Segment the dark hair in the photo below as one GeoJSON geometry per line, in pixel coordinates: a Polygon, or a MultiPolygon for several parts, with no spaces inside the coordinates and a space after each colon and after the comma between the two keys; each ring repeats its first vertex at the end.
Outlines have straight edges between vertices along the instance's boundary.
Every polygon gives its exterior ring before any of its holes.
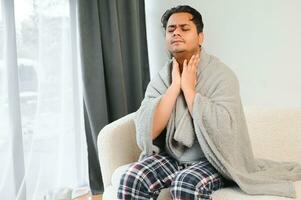
{"type": "Polygon", "coordinates": [[[161,20],[162,25],[165,31],[166,29],[166,28],[168,20],[172,14],[186,12],[184,13],[189,13],[193,16],[192,20],[196,26],[198,34],[199,33],[203,32],[204,23],[203,25],[203,23],[201,14],[198,11],[191,7],[187,5],[179,5],[179,6],[171,8],[171,9],[166,10],[164,14],[162,15],[161,20]]]}

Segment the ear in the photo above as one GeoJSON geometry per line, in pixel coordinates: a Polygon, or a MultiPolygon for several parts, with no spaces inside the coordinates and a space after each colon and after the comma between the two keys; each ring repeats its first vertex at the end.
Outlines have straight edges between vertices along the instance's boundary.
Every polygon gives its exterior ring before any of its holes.
{"type": "Polygon", "coordinates": [[[198,35],[198,41],[199,39],[198,43],[199,41],[199,46],[202,45],[204,38],[204,33],[202,32],[201,31],[198,35]]]}

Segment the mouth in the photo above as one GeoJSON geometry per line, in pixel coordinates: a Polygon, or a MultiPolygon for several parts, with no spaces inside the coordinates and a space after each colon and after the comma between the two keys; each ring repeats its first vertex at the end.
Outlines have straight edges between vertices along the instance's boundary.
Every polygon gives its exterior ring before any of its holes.
{"type": "Polygon", "coordinates": [[[177,39],[173,39],[171,40],[171,44],[185,43],[184,42],[182,39],[178,38],[177,39]]]}
{"type": "Polygon", "coordinates": [[[184,41],[180,40],[175,40],[170,42],[172,43],[170,44],[175,44],[184,43],[184,41]]]}

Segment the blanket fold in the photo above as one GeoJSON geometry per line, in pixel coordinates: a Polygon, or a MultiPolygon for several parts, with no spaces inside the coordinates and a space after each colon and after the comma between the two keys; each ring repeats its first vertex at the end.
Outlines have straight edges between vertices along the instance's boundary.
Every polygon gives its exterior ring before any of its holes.
{"type": "MultiPolygon", "coordinates": [[[[296,194],[292,181],[301,180],[301,167],[299,163],[277,162],[265,159],[258,159],[254,158],[246,122],[240,97],[238,80],[235,75],[228,67],[213,56],[207,54],[202,47],[201,54],[201,59],[198,69],[197,77],[198,79],[196,89],[197,93],[193,102],[192,117],[189,113],[183,96],[179,96],[167,126],[165,143],[167,148],[174,158],[179,158],[197,141],[199,144],[200,148],[195,148],[195,154],[204,155],[208,160],[223,176],[236,182],[241,189],[248,194],[267,195],[274,195],[295,198],[296,194]]],[[[143,100],[140,107],[136,113],[135,119],[137,144],[142,151],[141,157],[147,156],[165,150],[153,144],[151,137],[152,123],[155,109],[161,98],[165,93],[171,82],[171,66],[169,62],[151,81],[148,86],[143,100]]]]}

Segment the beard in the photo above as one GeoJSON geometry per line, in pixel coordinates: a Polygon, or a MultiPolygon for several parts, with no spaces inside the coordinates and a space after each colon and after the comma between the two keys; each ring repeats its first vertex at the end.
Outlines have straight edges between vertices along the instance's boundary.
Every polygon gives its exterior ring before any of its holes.
{"type": "Polygon", "coordinates": [[[168,49],[169,54],[169,58],[176,57],[181,54],[183,54],[187,53],[187,49],[186,49],[183,47],[172,47],[168,49]]]}
{"type": "Polygon", "coordinates": [[[182,46],[177,47],[169,46],[168,49],[168,55],[170,59],[173,57],[181,57],[185,55],[186,54],[191,54],[189,53],[194,52],[201,49],[201,47],[203,46],[199,45],[198,46],[192,49],[188,49],[182,46]]]}

